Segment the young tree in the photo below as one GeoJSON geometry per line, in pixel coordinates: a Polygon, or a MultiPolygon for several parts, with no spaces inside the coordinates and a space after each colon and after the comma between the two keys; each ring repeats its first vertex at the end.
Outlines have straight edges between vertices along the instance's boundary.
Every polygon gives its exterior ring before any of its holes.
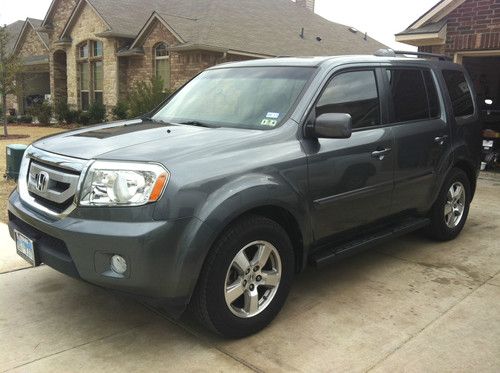
{"type": "Polygon", "coordinates": [[[16,94],[16,75],[21,71],[21,66],[16,56],[8,50],[9,36],[6,26],[0,26],[0,95],[2,98],[3,120],[4,136],[7,137],[8,135],[7,122],[8,124],[7,115],[7,94],[16,94]]]}

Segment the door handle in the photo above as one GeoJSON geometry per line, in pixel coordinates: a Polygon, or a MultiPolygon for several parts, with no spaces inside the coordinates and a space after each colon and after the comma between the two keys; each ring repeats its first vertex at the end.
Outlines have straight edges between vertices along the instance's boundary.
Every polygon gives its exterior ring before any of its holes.
{"type": "Polygon", "coordinates": [[[437,144],[441,145],[444,145],[447,140],[449,136],[447,135],[443,135],[443,136],[437,137],[436,136],[434,140],[437,144]]]}
{"type": "Polygon", "coordinates": [[[388,153],[391,152],[392,149],[390,148],[387,148],[383,149],[377,150],[371,153],[372,157],[381,160],[383,160],[388,153]]]}

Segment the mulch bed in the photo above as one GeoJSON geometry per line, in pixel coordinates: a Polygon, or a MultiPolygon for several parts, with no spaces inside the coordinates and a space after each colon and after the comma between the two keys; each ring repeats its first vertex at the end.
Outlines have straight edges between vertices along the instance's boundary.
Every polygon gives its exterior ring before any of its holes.
{"type": "MultiPolygon", "coordinates": [[[[76,129],[82,127],[81,125],[77,124],[52,124],[48,125],[44,124],[22,123],[10,123],[9,126],[16,127],[16,126],[29,127],[36,127],[51,128],[72,129],[76,129]]],[[[1,126],[0,129],[1,131],[1,126]]]]}
{"type": "Polygon", "coordinates": [[[17,134],[15,135],[8,135],[6,138],[4,135],[0,135],[0,140],[8,140],[23,139],[31,137],[29,136],[31,135],[17,134]]]}

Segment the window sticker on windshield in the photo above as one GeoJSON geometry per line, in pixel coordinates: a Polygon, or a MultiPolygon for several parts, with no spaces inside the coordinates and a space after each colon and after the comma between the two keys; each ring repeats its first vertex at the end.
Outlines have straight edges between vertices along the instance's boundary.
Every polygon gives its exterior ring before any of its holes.
{"type": "Polygon", "coordinates": [[[280,113],[270,112],[268,112],[266,116],[266,118],[273,119],[278,119],[280,115],[280,113]]]}
{"type": "Polygon", "coordinates": [[[264,119],[261,121],[261,125],[263,126],[267,126],[274,127],[277,125],[277,121],[276,120],[268,119],[264,119]]]}

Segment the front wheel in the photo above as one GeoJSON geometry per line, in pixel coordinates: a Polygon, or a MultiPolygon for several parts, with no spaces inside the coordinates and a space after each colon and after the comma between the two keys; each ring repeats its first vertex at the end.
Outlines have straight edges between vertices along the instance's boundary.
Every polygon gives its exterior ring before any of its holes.
{"type": "Polygon", "coordinates": [[[224,336],[236,338],[250,335],[262,329],[273,320],[283,306],[289,291],[294,272],[294,252],[288,236],[282,227],[272,220],[258,216],[247,216],[231,225],[214,245],[204,265],[192,303],[192,307],[198,319],[207,327],[224,336]]]}
{"type": "Polygon", "coordinates": [[[451,240],[457,237],[462,230],[468,217],[471,195],[471,191],[470,182],[465,172],[457,168],[453,168],[450,172],[434,205],[430,213],[431,223],[428,229],[428,232],[432,238],[443,241],[451,240]]]}

